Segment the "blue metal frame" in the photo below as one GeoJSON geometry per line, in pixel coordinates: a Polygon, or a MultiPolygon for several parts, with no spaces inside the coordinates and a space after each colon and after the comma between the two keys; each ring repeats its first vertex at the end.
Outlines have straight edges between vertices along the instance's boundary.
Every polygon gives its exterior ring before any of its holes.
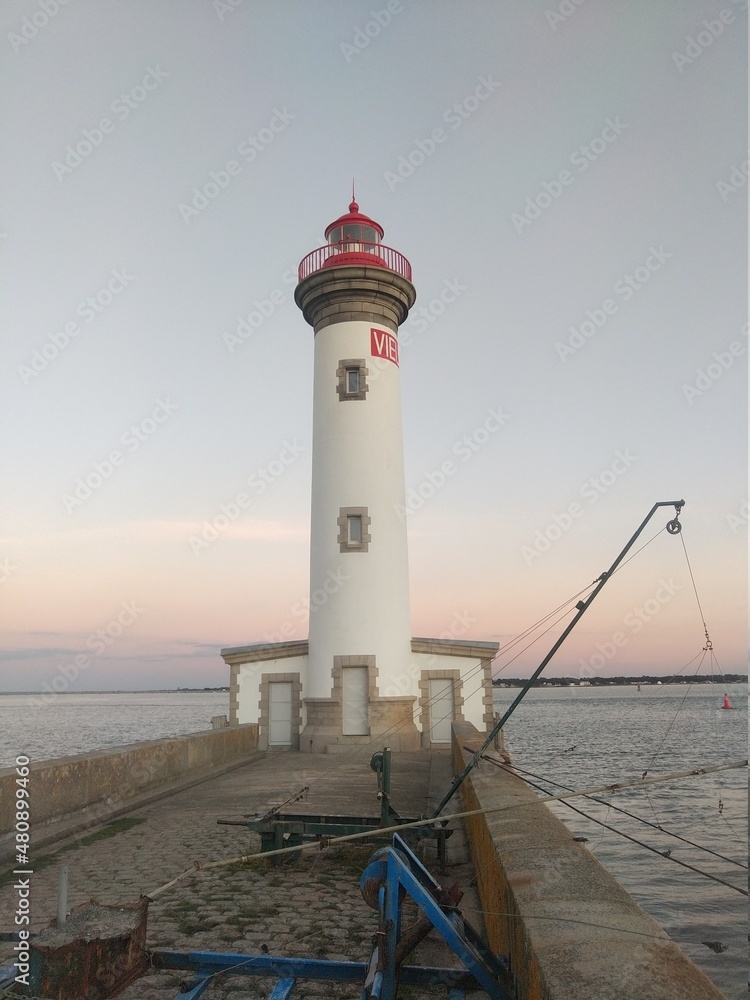
{"type": "MultiPolygon", "coordinates": [[[[256,976],[337,981],[344,982],[363,982],[369,965],[365,962],[338,961],[263,955],[234,954],[214,952],[177,952],[157,950],[150,953],[154,967],[192,971],[197,974],[210,976],[231,971],[232,976],[256,976]]],[[[414,966],[402,968],[399,979],[406,985],[434,985],[436,981],[450,983],[465,975],[464,970],[444,967],[421,967],[414,966]]]]}
{"type": "Polygon", "coordinates": [[[492,954],[454,906],[442,905],[437,901],[443,890],[399,835],[395,833],[391,846],[376,852],[361,878],[360,884],[365,900],[379,909],[379,928],[369,962],[357,962],[204,952],[182,952],[156,951],[150,954],[155,967],[192,970],[199,978],[186,992],[178,994],[177,1000],[197,1000],[215,974],[229,972],[233,975],[276,976],[277,980],[268,1000],[287,1000],[292,994],[298,978],[362,983],[361,1000],[396,1000],[399,985],[446,986],[451,1000],[464,1000],[463,981],[470,977],[494,1000],[512,1000],[511,978],[506,963],[492,954]],[[397,947],[401,938],[402,902],[406,893],[412,898],[462,963],[463,968],[399,966],[396,960],[397,947]]]}
{"type": "Polygon", "coordinates": [[[181,992],[177,995],[176,1000],[197,1000],[209,985],[212,977],[210,974],[198,976],[192,987],[186,991],[181,992]]]}
{"type": "Polygon", "coordinates": [[[6,989],[10,987],[15,983],[18,970],[15,965],[11,965],[0,968],[0,989],[6,989]]]}
{"type": "Polygon", "coordinates": [[[380,884],[379,895],[380,926],[361,1000],[396,1000],[398,981],[403,981],[404,969],[398,970],[395,960],[396,947],[401,935],[401,898],[405,892],[414,900],[470,974],[493,1000],[510,1000],[510,978],[507,965],[489,951],[454,907],[447,914],[437,900],[441,887],[398,834],[394,834],[392,846],[376,854],[363,874],[360,885],[367,898],[374,884],[380,884]]]}

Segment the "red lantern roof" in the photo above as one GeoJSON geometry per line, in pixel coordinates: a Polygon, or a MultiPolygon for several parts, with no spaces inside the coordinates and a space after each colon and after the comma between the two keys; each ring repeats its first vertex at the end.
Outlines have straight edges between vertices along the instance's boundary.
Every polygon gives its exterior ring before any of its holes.
{"type": "Polygon", "coordinates": [[[384,234],[382,226],[367,216],[359,212],[359,207],[356,201],[352,200],[350,204],[348,213],[338,218],[327,227],[324,235],[327,241],[330,232],[337,227],[349,224],[357,224],[371,226],[378,232],[381,240],[384,234]]]}
{"type": "Polygon", "coordinates": [[[350,265],[386,268],[411,281],[411,264],[401,253],[380,243],[384,233],[381,225],[360,212],[353,191],[348,213],[343,215],[330,224],[325,231],[326,244],[307,254],[299,264],[298,275],[300,283],[315,272],[328,268],[336,268],[350,265]]]}

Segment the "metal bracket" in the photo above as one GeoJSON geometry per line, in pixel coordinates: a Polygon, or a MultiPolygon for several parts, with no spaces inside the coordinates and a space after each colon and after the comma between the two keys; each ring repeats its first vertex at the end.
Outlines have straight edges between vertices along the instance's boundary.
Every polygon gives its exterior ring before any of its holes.
{"type": "Polygon", "coordinates": [[[493,955],[470,925],[464,921],[454,901],[459,893],[456,887],[444,891],[399,835],[394,834],[392,845],[375,853],[361,878],[360,887],[366,902],[379,909],[379,926],[369,963],[260,955],[244,955],[207,952],[174,952],[158,950],[151,953],[152,965],[157,968],[193,970],[197,980],[178,994],[176,1000],[197,1000],[215,974],[231,971],[233,975],[276,977],[277,981],[268,1000],[284,1000],[291,996],[298,978],[358,983],[362,985],[361,1000],[396,1000],[399,984],[434,987],[441,984],[447,988],[451,1000],[463,1000],[466,989],[482,988],[492,1000],[513,1000],[514,996],[508,966],[502,958],[493,955]],[[415,943],[409,935],[402,935],[402,902],[407,893],[461,962],[462,968],[409,966],[402,965],[402,960],[415,943]]]}
{"type": "Polygon", "coordinates": [[[366,902],[373,906],[376,898],[380,916],[379,925],[361,1000],[395,1000],[400,973],[398,960],[401,937],[401,903],[405,892],[411,897],[443,939],[464,965],[466,971],[493,1000],[510,1000],[512,995],[509,970],[505,962],[490,952],[470,925],[465,923],[456,905],[438,902],[444,891],[399,835],[394,833],[392,846],[376,852],[361,878],[360,887],[366,902]]]}

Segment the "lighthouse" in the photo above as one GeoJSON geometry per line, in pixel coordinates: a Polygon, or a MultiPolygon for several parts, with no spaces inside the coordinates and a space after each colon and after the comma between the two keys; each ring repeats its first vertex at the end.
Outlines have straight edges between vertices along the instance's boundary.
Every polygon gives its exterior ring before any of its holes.
{"type": "Polygon", "coordinates": [[[383,692],[403,689],[411,658],[407,540],[404,510],[405,500],[398,329],[416,299],[409,262],[400,252],[383,245],[383,227],[362,213],[353,199],[347,212],[325,228],[325,245],[309,253],[301,262],[295,300],[314,333],[314,365],[309,644],[307,726],[302,742],[330,736],[369,736],[373,728],[385,731],[405,722],[417,740],[412,717],[413,698],[383,692]]]}
{"type": "Polygon", "coordinates": [[[411,266],[402,252],[385,245],[382,225],[362,213],[353,198],[347,212],[326,226],[323,244],[302,257],[294,299],[314,337],[309,632],[307,640],[288,635],[220,651],[230,670],[230,723],[258,723],[260,749],[293,749],[308,752],[342,752],[367,744],[399,750],[450,747],[452,721],[468,721],[485,730],[493,723],[491,663],[499,644],[464,638],[466,616],[460,613],[436,639],[411,637],[407,532],[401,406],[399,330],[416,299],[411,266]]]}

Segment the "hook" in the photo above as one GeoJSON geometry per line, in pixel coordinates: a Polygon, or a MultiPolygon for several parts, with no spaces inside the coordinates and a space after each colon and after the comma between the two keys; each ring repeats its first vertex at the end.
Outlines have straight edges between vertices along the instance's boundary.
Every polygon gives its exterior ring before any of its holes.
{"type": "Polygon", "coordinates": [[[675,504],[675,517],[666,524],[667,531],[671,534],[680,534],[682,527],[679,521],[679,517],[681,512],[682,506],[681,504],[675,504]]]}

